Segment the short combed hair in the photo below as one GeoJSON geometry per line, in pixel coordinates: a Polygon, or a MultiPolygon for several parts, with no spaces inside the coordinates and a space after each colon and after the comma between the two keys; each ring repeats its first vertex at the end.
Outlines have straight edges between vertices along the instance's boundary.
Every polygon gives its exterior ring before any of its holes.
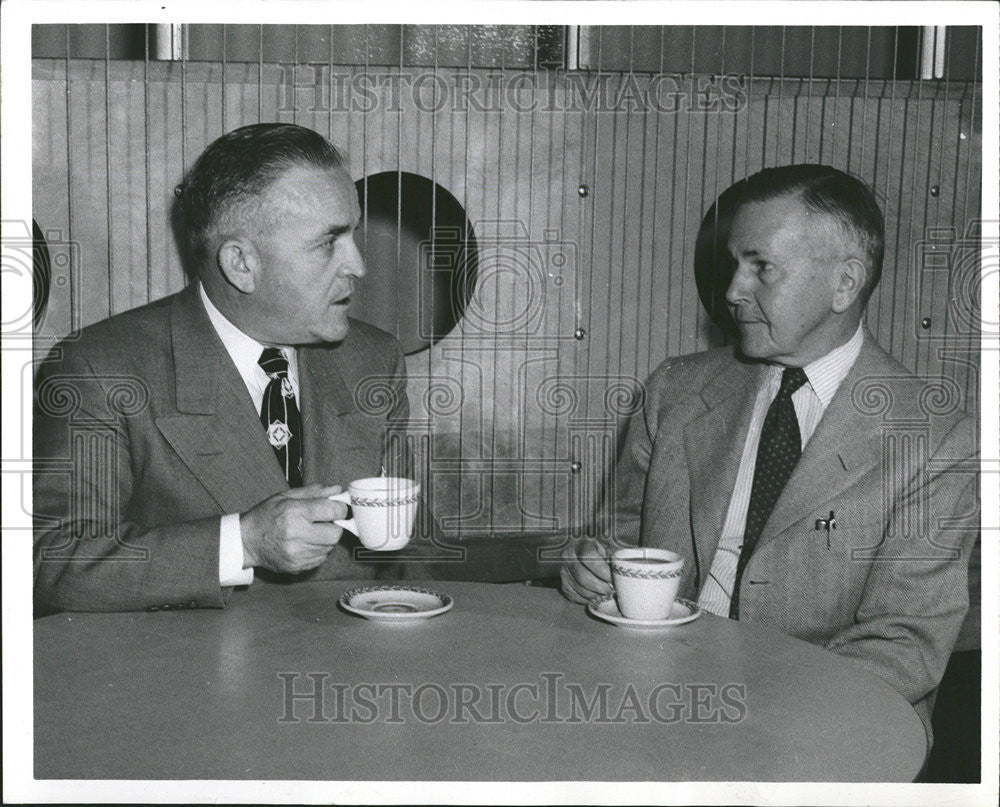
{"type": "Polygon", "coordinates": [[[241,127],[220,137],[210,144],[200,156],[177,191],[182,206],[185,228],[185,245],[191,258],[199,262],[207,256],[208,238],[216,222],[240,207],[259,198],[286,170],[299,165],[308,165],[330,169],[342,166],[345,159],[339,150],[315,131],[298,125],[281,123],[263,123],[241,127]]]}
{"type": "Polygon", "coordinates": [[[748,178],[739,197],[737,208],[747,203],[768,201],[793,194],[810,210],[831,215],[848,236],[854,238],[865,254],[868,278],[862,291],[862,302],[866,301],[880,280],[884,254],[884,218],[872,190],[863,181],[833,167],[816,164],[798,164],[764,169],[748,178]]]}

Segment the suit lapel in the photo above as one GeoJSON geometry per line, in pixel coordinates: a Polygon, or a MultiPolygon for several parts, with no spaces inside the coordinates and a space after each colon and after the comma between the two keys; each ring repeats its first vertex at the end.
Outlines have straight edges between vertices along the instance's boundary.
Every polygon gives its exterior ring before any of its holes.
{"type": "Polygon", "coordinates": [[[287,483],[276,461],[246,387],[211,324],[200,300],[197,285],[192,285],[175,299],[172,305],[170,325],[175,368],[176,414],[160,416],[156,420],[158,428],[192,473],[214,498],[223,512],[239,512],[282,489],[287,489],[287,483]]]}
{"type": "Polygon", "coordinates": [[[707,411],[684,425],[684,445],[689,474],[691,495],[691,526],[698,555],[699,568],[708,570],[715,554],[735,483],[752,414],[758,386],[766,369],[763,365],[737,365],[732,372],[716,378],[700,392],[707,411]]]}
{"type": "Polygon", "coordinates": [[[881,359],[880,351],[873,344],[871,335],[866,332],[863,347],[853,367],[841,383],[805,449],[761,534],[760,544],[766,543],[803,518],[822,509],[822,505],[831,500],[853,484],[880,459],[881,447],[880,419],[864,416],[853,400],[853,389],[864,378],[876,377],[884,380],[892,370],[881,359]]]}
{"type": "Polygon", "coordinates": [[[352,480],[342,478],[344,468],[338,467],[350,453],[369,454],[372,447],[366,444],[351,419],[357,414],[353,396],[340,366],[342,344],[305,347],[298,351],[299,378],[304,437],[303,478],[305,483],[344,484],[352,480]]]}

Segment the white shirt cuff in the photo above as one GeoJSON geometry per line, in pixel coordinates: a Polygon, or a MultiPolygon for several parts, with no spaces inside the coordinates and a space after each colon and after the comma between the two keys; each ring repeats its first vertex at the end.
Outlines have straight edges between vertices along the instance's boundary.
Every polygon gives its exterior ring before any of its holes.
{"type": "Polygon", "coordinates": [[[219,579],[221,587],[226,587],[251,584],[254,579],[254,571],[252,567],[244,569],[244,557],[240,523],[240,513],[223,516],[220,522],[219,579]]]}

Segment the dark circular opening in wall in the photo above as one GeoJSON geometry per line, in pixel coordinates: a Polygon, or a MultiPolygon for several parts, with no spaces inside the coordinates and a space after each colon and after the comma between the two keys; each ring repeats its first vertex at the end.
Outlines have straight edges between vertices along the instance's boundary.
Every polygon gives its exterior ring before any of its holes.
{"type": "Polygon", "coordinates": [[[371,175],[356,182],[363,221],[357,235],[357,242],[365,258],[367,274],[359,289],[353,315],[397,335],[407,355],[427,349],[452,331],[461,319],[474,292],[477,269],[477,248],[475,234],[462,206],[452,194],[428,178],[411,173],[391,171],[371,175]]]}
{"type": "Polygon", "coordinates": [[[706,214],[699,229],[695,249],[695,278],[700,299],[713,323],[729,336],[738,337],[738,330],[726,303],[725,295],[734,273],[734,263],[728,251],[728,238],[736,207],[745,182],[741,180],[724,191],[706,214]]]}
{"type": "Polygon", "coordinates": [[[45,237],[37,222],[33,219],[32,223],[33,237],[33,273],[32,277],[33,289],[33,325],[37,328],[40,323],[49,299],[51,280],[51,257],[45,237]]]}

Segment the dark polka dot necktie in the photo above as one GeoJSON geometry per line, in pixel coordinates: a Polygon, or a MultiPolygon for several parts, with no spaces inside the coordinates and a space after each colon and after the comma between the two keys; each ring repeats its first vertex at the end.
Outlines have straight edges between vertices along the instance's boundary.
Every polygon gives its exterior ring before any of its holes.
{"type": "Polygon", "coordinates": [[[290,487],[302,487],[301,457],[302,453],[300,413],[297,407],[294,391],[288,377],[288,360],[278,348],[265,348],[257,362],[270,379],[263,396],[260,417],[268,438],[290,487]]]}
{"type": "Polygon", "coordinates": [[[761,532],[801,454],[801,438],[798,423],[791,396],[808,381],[802,368],[786,368],[783,373],[779,392],[767,411],[761,431],[742,547],[737,566],[730,606],[730,619],[739,619],[740,586],[744,570],[753,552],[761,532]]]}

